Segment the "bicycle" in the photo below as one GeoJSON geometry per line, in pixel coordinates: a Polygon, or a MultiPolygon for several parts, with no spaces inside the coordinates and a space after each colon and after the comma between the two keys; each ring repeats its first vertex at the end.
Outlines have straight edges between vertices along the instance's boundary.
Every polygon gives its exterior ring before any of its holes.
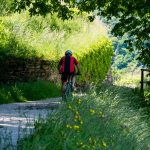
{"type": "MultiPolygon", "coordinates": [[[[62,96],[63,101],[64,100],[71,99],[73,96],[73,92],[74,90],[72,84],[71,78],[69,75],[67,82],[67,84],[66,82],[64,89],[65,87],[64,94],[62,96]]],[[[79,73],[75,74],[76,77],[76,75],[80,75],[82,74],[79,73]]]]}
{"type": "Polygon", "coordinates": [[[72,86],[72,82],[71,81],[67,81],[66,85],[65,86],[65,93],[64,91],[63,99],[68,99],[72,97],[72,91],[73,93],[72,86]]]}

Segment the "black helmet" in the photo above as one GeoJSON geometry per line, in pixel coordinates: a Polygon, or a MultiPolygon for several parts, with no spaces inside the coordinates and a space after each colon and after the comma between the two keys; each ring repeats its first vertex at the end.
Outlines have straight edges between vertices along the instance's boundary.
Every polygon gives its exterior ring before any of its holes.
{"type": "Polygon", "coordinates": [[[71,50],[67,50],[65,53],[65,55],[72,55],[72,51],[71,50]]]}

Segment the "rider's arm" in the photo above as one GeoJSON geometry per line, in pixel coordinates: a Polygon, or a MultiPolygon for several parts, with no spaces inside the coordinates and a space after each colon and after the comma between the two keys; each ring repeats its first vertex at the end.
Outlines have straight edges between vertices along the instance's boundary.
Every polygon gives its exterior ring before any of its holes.
{"type": "Polygon", "coordinates": [[[77,66],[78,72],[79,74],[80,72],[80,67],[79,63],[75,66],[77,66]]]}
{"type": "Polygon", "coordinates": [[[80,73],[80,66],[76,58],[74,58],[74,61],[76,66],[78,70],[78,73],[80,73]]]}

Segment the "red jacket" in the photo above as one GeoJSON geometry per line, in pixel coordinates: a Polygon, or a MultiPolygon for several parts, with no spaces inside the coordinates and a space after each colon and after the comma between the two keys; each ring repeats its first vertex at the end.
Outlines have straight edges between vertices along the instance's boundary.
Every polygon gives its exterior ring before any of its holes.
{"type": "Polygon", "coordinates": [[[74,73],[75,71],[75,65],[79,64],[78,63],[77,59],[75,57],[71,56],[65,56],[61,58],[59,62],[60,67],[61,65],[60,69],[60,73],[74,73]]]}

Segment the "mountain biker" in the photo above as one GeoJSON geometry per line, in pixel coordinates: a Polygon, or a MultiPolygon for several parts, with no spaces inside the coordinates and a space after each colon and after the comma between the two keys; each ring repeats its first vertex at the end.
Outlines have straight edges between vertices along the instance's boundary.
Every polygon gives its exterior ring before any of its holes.
{"type": "Polygon", "coordinates": [[[71,80],[72,84],[72,88],[74,91],[75,87],[75,72],[76,74],[75,65],[78,70],[77,74],[80,74],[80,67],[78,61],[75,57],[72,56],[72,52],[71,50],[67,50],[65,53],[65,56],[62,57],[59,62],[58,67],[59,73],[63,75],[61,75],[62,86],[61,88],[62,96],[65,91],[65,86],[68,80],[71,80]]]}

